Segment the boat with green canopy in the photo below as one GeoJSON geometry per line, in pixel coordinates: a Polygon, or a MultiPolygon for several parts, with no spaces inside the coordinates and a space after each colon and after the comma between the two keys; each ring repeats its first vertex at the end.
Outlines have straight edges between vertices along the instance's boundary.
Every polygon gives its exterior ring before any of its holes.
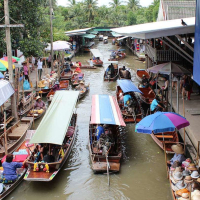
{"type": "Polygon", "coordinates": [[[75,114],[75,109],[76,103],[78,99],[79,93],[78,91],[56,91],[52,101],[46,113],[37,129],[35,133],[30,141],[30,145],[33,144],[35,145],[35,149],[31,154],[26,164],[28,164],[29,168],[24,178],[27,181],[51,181],[56,175],[60,170],[66,161],[70,153],[75,140],[76,135],[77,131],[76,124],[77,118],[77,114],[75,114]]]}

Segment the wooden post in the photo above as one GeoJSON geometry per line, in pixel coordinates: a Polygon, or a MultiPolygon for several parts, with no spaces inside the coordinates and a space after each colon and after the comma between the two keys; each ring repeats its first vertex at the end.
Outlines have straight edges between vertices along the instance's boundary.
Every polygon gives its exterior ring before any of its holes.
{"type": "Polygon", "coordinates": [[[52,0],[49,0],[50,10],[50,33],[51,47],[51,71],[53,71],[53,58],[54,54],[53,49],[53,30],[52,15],[53,13],[52,0]]]}
{"type": "MultiPolygon", "coordinates": [[[[184,99],[184,95],[183,97],[183,115],[185,118],[185,110],[184,99]]],[[[184,130],[184,154],[185,152],[185,147],[186,145],[185,136],[186,132],[185,134],[185,127],[184,130]]]]}
{"type": "MultiPolygon", "coordinates": [[[[13,67],[12,64],[12,50],[11,43],[10,26],[10,20],[9,11],[8,0],[4,0],[4,8],[5,18],[5,22],[6,28],[5,26],[6,32],[6,43],[7,51],[8,61],[9,77],[9,81],[13,87],[14,88],[15,88],[14,83],[13,67]]],[[[11,102],[12,114],[16,121],[18,118],[17,112],[16,97],[16,93],[14,93],[11,97],[11,102]]]]}
{"type": "Polygon", "coordinates": [[[4,142],[5,147],[4,145],[5,151],[5,155],[7,155],[8,154],[7,149],[7,140],[6,127],[7,123],[6,125],[6,113],[4,110],[4,136],[5,144],[4,142]]]}
{"type": "Polygon", "coordinates": [[[164,149],[165,157],[165,161],[167,172],[167,178],[169,178],[168,170],[167,161],[166,148],[165,142],[164,144],[164,149]]]}
{"type": "Polygon", "coordinates": [[[199,149],[200,141],[198,141],[197,154],[197,163],[200,168],[199,155],[199,149]]]}

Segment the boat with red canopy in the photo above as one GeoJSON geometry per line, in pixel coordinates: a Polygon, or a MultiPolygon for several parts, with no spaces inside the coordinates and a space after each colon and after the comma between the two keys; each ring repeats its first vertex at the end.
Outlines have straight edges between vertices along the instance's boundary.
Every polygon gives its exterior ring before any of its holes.
{"type": "Polygon", "coordinates": [[[90,122],[89,129],[89,148],[90,156],[92,164],[92,168],[95,173],[100,172],[98,173],[106,172],[106,170],[109,175],[109,171],[114,172],[120,172],[120,163],[122,156],[122,148],[120,129],[121,131],[121,126],[126,126],[116,99],[115,97],[107,95],[92,95],[92,105],[90,122]],[[104,130],[101,135],[99,131],[98,132],[99,128],[104,130]]]}

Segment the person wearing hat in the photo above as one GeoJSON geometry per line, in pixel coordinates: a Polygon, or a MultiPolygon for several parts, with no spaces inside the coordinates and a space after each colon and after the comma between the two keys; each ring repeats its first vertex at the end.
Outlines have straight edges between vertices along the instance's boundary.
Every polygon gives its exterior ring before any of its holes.
{"type": "Polygon", "coordinates": [[[45,103],[42,101],[40,96],[37,96],[36,99],[36,101],[34,105],[34,108],[39,110],[40,109],[44,109],[45,111],[46,108],[45,103]]]}
{"type": "Polygon", "coordinates": [[[79,85],[75,87],[77,90],[85,91],[86,88],[84,82],[82,81],[80,81],[79,85]]]}
{"type": "Polygon", "coordinates": [[[149,86],[149,81],[145,74],[143,74],[142,77],[142,85],[146,85],[144,86],[147,87],[149,86]]]}
{"type": "Polygon", "coordinates": [[[28,69],[27,62],[28,61],[24,61],[23,63],[22,61],[23,68],[25,79],[26,81],[27,79],[29,83],[28,69]]]}
{"type": "Polygon", "coordinates": [[[150,108],[153,113],[159,111],[164,111],[165,109],[164,105],[162,104],[158,95],[157,94],[154,100],[153,100],[150,106],[150,108]]]}
{"type": "Polygon", "coordinates": [[[170,168],[172,164],[173,165],[176,161],[177,162],[181,163],[186,160],[185,156],[182,154],[184,154],[184,150],[181,144],[174,144],[176,145],[172,145],[171,147],[175,154],[174,155],[172,159],[168,161],[167,162],[167,163],[170,168]]]}

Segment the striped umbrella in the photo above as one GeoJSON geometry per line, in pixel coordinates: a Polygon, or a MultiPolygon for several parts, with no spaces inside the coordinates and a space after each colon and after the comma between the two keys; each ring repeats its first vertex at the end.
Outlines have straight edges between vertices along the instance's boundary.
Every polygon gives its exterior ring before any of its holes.
{"type": "MultiPolygon", "coordinates": [[[[0,60],[0,71],[6,71],[7,68],[8,70],[8,62],[4,60],[0,60]]],[[[13,69],[15,69],[15,67],[16,66],[12,65],[13,69]]]]}
{"type": "MultiPolygon", "coordinates": [[[[13,56],[12,57],[12,62],[16,62],[20,61],[20,58],[13,56]]],[[[2,58],[0,59],[3,60],[8,61],[8,57],[7,56],[2,58]]]]}

